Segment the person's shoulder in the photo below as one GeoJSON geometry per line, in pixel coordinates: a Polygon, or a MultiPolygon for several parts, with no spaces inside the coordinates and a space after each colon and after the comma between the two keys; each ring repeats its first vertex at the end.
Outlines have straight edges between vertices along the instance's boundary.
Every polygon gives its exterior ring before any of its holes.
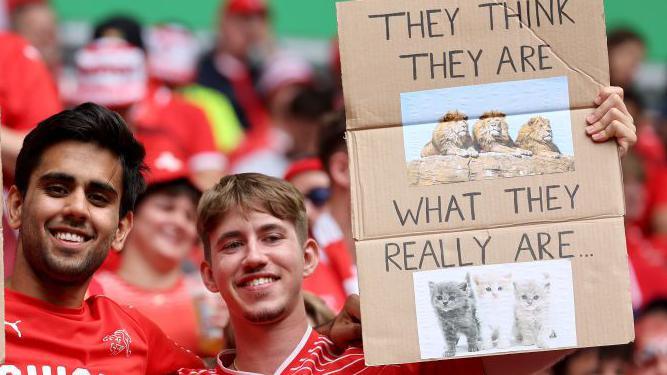
{"type": "Polygon", "coordinates": [[[144,331],[151,328],[155,325],[146,317],[131,305],[123,305],[103,294],[90,296],[86,301],[92,311],[107,315],[110,320],[114,318],[128,323],[132,323],[136,325],[138,329],[144,331]]]}

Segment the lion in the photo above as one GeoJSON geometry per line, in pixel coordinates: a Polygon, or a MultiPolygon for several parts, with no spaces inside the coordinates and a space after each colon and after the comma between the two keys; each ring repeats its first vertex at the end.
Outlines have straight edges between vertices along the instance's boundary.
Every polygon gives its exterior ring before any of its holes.
{"type": "Polygon", "coordinates": [[[473,128],[473,145],[481,152],[494,152],[511,154],[517,157],[532,156],[532,152],[518,147],[516,145],[509,134],[508,125],[505,114],[498,111],[489,111],[482,115],[473,128]]]}
{"type": "Polygon", "coordinates": [[[477,158],[480,154],[474,149],[467,122],[468,118],[465,114],[457,111],[450,111],[442,117],[433,132],[432,139],[424,145],[421,153],[421,157],[425,157],[439,155],[456,155],[464,158],[469,157],[477,158]]]}
{"type": "Polygon", "coordinates": [[[516,142],[519,147],[532,151],[534,155],[538,155],[553,158],[560,158],[562,154],[557,146],[553,142],[553,132],[549,120],[541,116],[537,116],[531,118],[527,123],[522,126],[518,134],[516,142]]]}

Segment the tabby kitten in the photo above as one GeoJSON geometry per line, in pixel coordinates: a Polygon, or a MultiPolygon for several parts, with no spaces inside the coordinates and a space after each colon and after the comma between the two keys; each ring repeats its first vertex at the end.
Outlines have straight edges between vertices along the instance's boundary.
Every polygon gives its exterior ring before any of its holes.
{"type": "Polygon", "coordinates": [[[431,301],[439,321],[446,343],[446,349],[443,356],[448,357],[453,357],[456,353],[456,346],[459,340],[459,334],[465,335],[467,339],[469,352],[475,352],[479,350],[478,344],[479,336],[479,324],[475,314],[475,306],[467,282],[441,282],[439,283],[429,282],[431,301]]]}
{"type": "Polygon", "coordinates": [[[550,283],[549,274],[545,273],[542,277],[536,280],[514,281],[516,304],[515,309],[516,319],[517,337],[521,345],[535,345],[540,348],[548,348],[548,337],[555,337],[555,333],[550,328],[548,324],[549,312],[550,283]]]}
{"type": "Polygon", "coordinates": [[[473,278],[473,288],[476,299],[476,309],[480,324],[480,331],[482,346],[482,350],[491,349],[495,346],[500,349],[508,348],[512,345],[511,340],[512,340],[515,317],[514,305],[515,303],[514,290],[512,286],[512,274],[508,273],[503,275],[485,274],[475,275],[473,278]]]}

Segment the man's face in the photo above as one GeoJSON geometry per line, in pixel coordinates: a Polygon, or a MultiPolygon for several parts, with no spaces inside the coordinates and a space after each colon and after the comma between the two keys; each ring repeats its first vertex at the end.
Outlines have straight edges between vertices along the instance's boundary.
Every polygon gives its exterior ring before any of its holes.
{"type": "Polygon", "coordinates": [[[11,189],[8,198],[11,227],[19,230],[20,252],[37,276],[51,282],[70,285],[80,284],[88,280],[105,259],[110,247],[120,248],[128,231],[131,227],[132,213],[119,221],[119,209],[122,191],[122,167],[117,157],[110,152],[92,144],[69,141],[50,146],[42,155],[41,160],[31,175],[26,194],[23,198],[14,185],[11,189]]]}
{"type": "Polygon", "coordinates": [[[610,49],[609,54],[611,81],[613,85],[618,85],[622,87],[629,87],[633,82],[637,72],[645,56],[645,48],[643,44],[637,41],[628,41],[610,49]]]}
{"type": "Polygon", "coordinates": [[[156,192],[145,198],[137,208],[134,218],[134,225],[129,237],[129,243],[135,244],[145,256],[157,266],[165,266],[172,267],[177,266],[188,253],[196,242],[196,206],[188,194],[180,194],[175,196],[164,193],[156,192]]]}
{"type": "Polygon", "coordinates": [[[211,263],[205,262],[202,266],[202,275],[209,290],[220,293],[228,306],[231,316],[244,319],[252,323],[267,324],[278,322],[287,316],[299,306],[304,307],[301,292],[303,278],[311,274],[317,264],[317,246],[313,240],[307,240],[302,246],[297,237],[294,224],[262,212],[243,212],[237,208],[227,213],[221,222],[209,235],[211,246],[211,263]]]}
{"type": "Polygon", "coordinates": [[[294,176],[290,181],[305,197],[305,204],[310,223],[314,223],[325,210],[325,206],[327,202],[328,196],[327,192],[329,191],[330,185],[329,177],[324,171],[314,170],[300,173],[294,176]]]}
{"type": "Polygon", "coordinates": [[[220,28],[222,48],[238,58],[243,59],[250,58],[249,54],[255,50],[261,48],[263,44],[267,43],[270,36],[268,19],[265,13],[254,13],[249,14],[225,14],[222,19],[220,28]]]}

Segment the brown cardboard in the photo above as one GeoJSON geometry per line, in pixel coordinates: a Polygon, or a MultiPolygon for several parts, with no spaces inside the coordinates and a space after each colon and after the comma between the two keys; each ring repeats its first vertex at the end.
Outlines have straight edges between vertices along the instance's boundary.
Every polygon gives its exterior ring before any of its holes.
{"type": "MultiPolygon", "coordinates": [[[[551,285],[529,268],[550,270],[543,278],[571,275],[570,286],[555,292],[563,299],[570,295],[576,327],[559,327],[558,348],[617,344],[630,341],[633,335],[623,223],[624,206],[619,163],[615,143],[594,144],[585,133],[586,118],[593,110],[598,89],[609,84],[603,0],[523,0],[519,1],[459,0],[361,0],[337,3],[352,194],[353,229],[357,250],[366,361],[373,365],[449,358],[446,353],[424,356],[424,341],[418,333],[426,312],[416,302],[427,277],[476,274],[506,269],[517,279],[519,274],[533,275],[531,281],[551,285]],[[418,251],[420,240],[440,238],[469,241],[481,232],[493,237],[493,252],[471,263],[459,259],[455,252],[445,256],[448,263],[409,267],[420,255],[402,257],[406,251],[418,251]],[[544,250],[558,242],[558,231],[572,231],[568,253],[556,254],[548,250],[536,259],[513,258],[523,233],[543,233],[534,248],[544,250]],[[483,137],[498,130],[514,140],[484,143],[483,137]],[[542,146],[526,140],[524,130],[533,122],[542,146]],[[521,12],[521,20],[511,15],[521,12]]],[[[471,356],[550,349],[536,345],[465,353],[471,356]]]]}
{"type": "MultiPolygon", "coordinates": [[[[621,217],[596,220],[454,233],[363,241],[357,243],[357,259],[362,307],[364,349],[367,362],[372,365],[421,361],[418,342],[412,273],[420,271],[438,269],[430,256],[426,257],[420,270],[398,270],[390,263],[390,272],[386,272],[385,247],[388,243],[416,242],[409,247],[414,258],[408,258],[408,267],[418,267],[421,252],[425,240],[437,241],[442,238],[445,243],[445,263],[458,266],[459,260],[455,244],[456,238],[460,238],[462,245],[462,262],[482,265],[481,253],[473,238],[485,239],[491,237],[485,257],[485,264],[504,264],[513,263],[523,233],[534,239],[538,233],[550,233],[553,237],[552,243],[546,248],[555,259],[559,259],[557,237],[559,233],[569,232],[562,239],[571,246],[564,247],[561,255],[572,262],[576,316],[577,347],[620,344],[631,342],[634,337],[623,224],[621,217]],[[383,317],[373,319],[367,317],[383,317]]],[[[528,252],[523,251],[517,262],[528,262],[532,260],[528,252]]],[[[552,258],[543,253],[544,260],[552,258]]],[[[398,256],[397,261],[402,265],[402,258],[398,256]]],[[[539,260],[539,250],[535,255],[539,260]]]]}

